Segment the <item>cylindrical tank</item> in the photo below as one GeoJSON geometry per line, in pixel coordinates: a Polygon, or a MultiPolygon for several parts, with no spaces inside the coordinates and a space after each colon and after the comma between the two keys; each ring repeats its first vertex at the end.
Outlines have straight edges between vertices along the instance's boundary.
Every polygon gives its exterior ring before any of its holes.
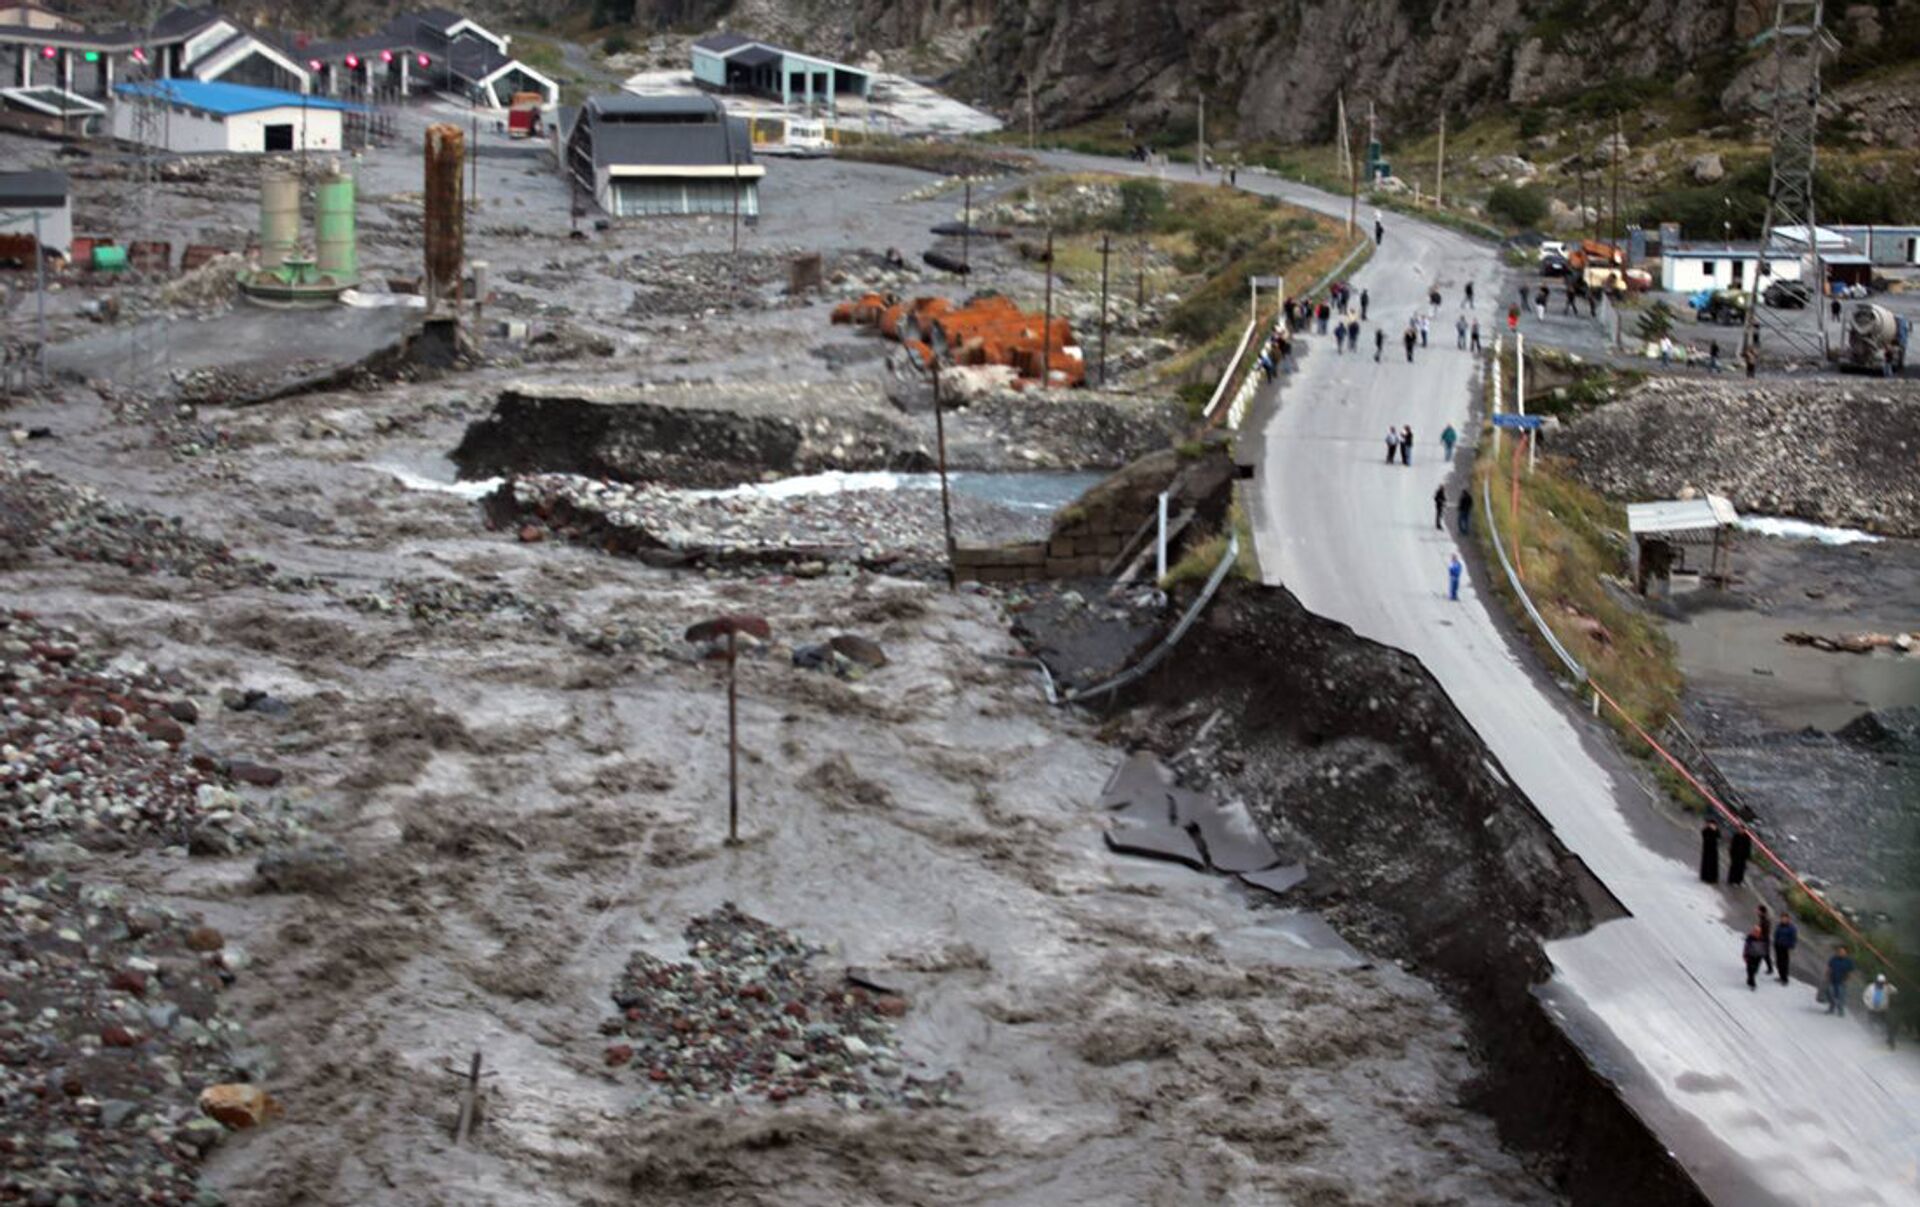
{"type": "Polygon", "coordinates": [[[1881,307],[1870,304],[1859,304],[1853,308],[1849,317],[1850,328],[1856,336],[1882,345],[1897,338],[1897,326],[1894,315],[1881,307]]]}
{"type": "Polygon", "coordinates": [[[260,249],[260,267],[264,272],[276,269],[295,251],[299,237],[300,198],[298,178],[290,174],[270,173],[263,177],[261,188],[260,249]]]}
{"type": "Polygon", "coordinates": [[[317,187],[315,211],[316,267],[322,275],[332,277],[338,284],[357,281],[357,256],[354,211],[355,185],[352,176],[337,172],[322,179],[317,187]]]}

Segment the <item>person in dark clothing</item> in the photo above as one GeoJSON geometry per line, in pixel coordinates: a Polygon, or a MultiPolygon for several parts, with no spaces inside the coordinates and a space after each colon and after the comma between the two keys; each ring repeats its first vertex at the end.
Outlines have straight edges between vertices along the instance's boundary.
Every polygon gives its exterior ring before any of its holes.
{"type": "Polygon", "coordinates": [[[1469,341],[1470,351],[1477,353],[1482,350],[1480,326],[1476,317],[1471,326],[1469,341]]]}
{"type": "Polygon", "coordinates": [[[1447,500],[1445,486],[1443,482],[1436,490],[1433,497],[1434,505],[1434,525],[1437,530],[1444,530],[1444,516],[1447,500]]]}
{"type": "Polygon", "coordinates": [[[1374,359],[1375,363],[1381,362],[1385,339],[1384,328],[1377,328],[1375,334],[1375,355],[1374,359]]]}
{"type": "Polygon", "coordinates": [[[1418,337],[1414,326],[1410,321],[1403,334],[1403,341],[1407,361],[1411,364],[1414,360],[1414,355],[1418,337]]]}
{"type": "Polygon", "coordinates": [[[1577,296],[1571,282],[1564,289],[1564,306],[1563,313],[1577,317],[1577,308],[1576,304],[1577,296]]]}
{"type": "Polygon", "coordinates": [[[1750,831],[1743,826],[1735,829],[1729,841],[1729,852],[1727,883],[1731,885],[1739,885],[1743,883],[1745,870],[1752,853],[1752,839],[1750,831]]]}
{"type": "Polygon", "coordinates": [[[1458,530],[1463,536],[1469,533],[1472,513],[1472,496],[1469,488],[1463,486],[1458,497],[1456,506],[1458,530]]]}
{"type": "Polygon", "coordinates": [[[1589,307],[1590,317],[1597,317],[1597,310],[1600,294],[1598,290],[1589,290],[1587,296],[1589,307]]]}
{"type": "Polygon", "coordinates": [[[1442,296],[1440,292],[1437,288],[1431,288],[1429,294],[1429,304],[1433,309],[1438,310],[1442,303],[1442,296]]]}
{"type": "Polygon", "coordinates": [[[1780,984],[1785,985],[1789,983],[1792,952],[1797,945],[1797,927],[1790,915],[1784,915],[1774,929],[1772,938],[1774,964],[1780,984]]]}
{"type": "Polygon", "coordinates": [[[1833,320],[1838,323],[1842,316],[1842,304],[1839,298],[1835,297],[1831,302],[1830,313],[1833,320]]]}
{"type": "Polygon", "coordinates": [[[1473,308],[1474,304],[1474,286],[1471,281],[1467,281],[1464,286],[1464,303],[1467,308],[1473,308]]]}
{"type": "Polygon", "coordinates": [[[1399,444],[1399,435],[1396,429],[1390,426],[1387,431],[1385,440],[1386,448],[1386,463],[1390,465],[1394,463],[1398,452],[1399,444]]]}
{"type": "Polygon", "coordinates": [[[1721,831],[1714,819],[1709,817],[1703,826],[1701,832],[1701,848],[1699,874],[1702,882],[1718,884],[1720,879],[1719,848],[1721,831]]]}
{"type": "Polygon", "coordinates": [[[1400,451],[1401,462],[1403,466],[1410,466],[1411,449],[1413,444],[1413,433],[1410,426],[1403,426],[1401,430],[1399,451],[1400,451]]]}
{"type": "Polygon", "coordinates": [[[1836,948],[1835,953],[1828,961],[1826,982],[1827,1002],[1827,1013],[1846,1016],[1847,981],[1856,967],[1848,952],[1848,948],[1843,945],[1836,948]]]}
{"type": "Polygon", "coordinates": [[[1359,298],[1360,308],[1360,318],[1365,321],[1368,317],[1368,311],[1370,303],[1370,295],[1368,290],[1363,289],[1359,298]]]}
{"type": "Polygon", "coordinates": [[[1376,241],[1376,246],[1383,244],[1384,234],[1384,227],[1382,222],[1378,219],[1376,219],[1374,230],[1376,241]]]}
{"type": "Polygon", "coordinates": [[[1345,323],[1343,322],[1335,325],[1335,331],[1337,351],[1343,354],[1346,350],[1346,344],[1347,328],[1345,323]]]}
{"type": "Polygon", "coordinates": [[[1751,990],[1757,990],[1756,976],[1766,952],[1767,944],[1760,928],[1756,927],[1748,933],[1743,942],[1742,954],[1746,970],[1746,982],[1751,990]]]}
{"type": "Polygon", "coordinates": [[[1756,913],[1757,923],[1767,944],[1768,949],[1763,958],[1765,969],[1770,976],[1775,972],[1771,951],[1773,926],[1769,909],[1765,902],[1761,901],[1757,905],[1756,913]]]}

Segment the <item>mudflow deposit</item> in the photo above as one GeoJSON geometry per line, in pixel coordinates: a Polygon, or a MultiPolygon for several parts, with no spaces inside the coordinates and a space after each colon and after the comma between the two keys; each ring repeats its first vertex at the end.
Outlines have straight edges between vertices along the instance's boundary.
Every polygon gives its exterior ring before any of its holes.
{"type": "MultiPolygon", "coordinates": [[[[926,388],[875,334],[830,323],[833,306],[871,291],[962,299],[985,287],[1041,298],[1042,272],[1006,241],[976,241],[970,287],[900,256],[957,216],[951,183],[896,167],[813,160],[772,166],[765,215],[736,262],[724,221],[572,232],[565,185],[544,166],[485,158],[467,252],[493,267],[489,317],[458,340],[424,337],[403,304],[291,314],[239,306],[210,273],[157,302],[121,292],[165,324],[135,340],[79,277],[50,294],[53,382],[6,400],[0,455],[0,1104],[0,1198],[40,1204],[202,1204],[1524,1203],[1688,1201],[1692,1190],[1534,1004],[1542,945],[1612,911],[1419,667],[1265,591],[1234,585],[1195,642],[1194,680],[1165,668],[1110,716],[1051,706],[1012,631],[1045,617],[1154,635],[1192,594],[1109,596],[1107,582],[947,587],[938,492],[922,477],[824,495],[781,485],[791,474],[925,472],[935,449],[926,388]],[[1106,837],[1120,809],[1136,819],[1230,818],[1262,858],[1230,868],[1226,846],[1125,854],[1106,837]],[[736,617],[740,842],[728,843],[728,665],[688,630],[736,617]],[[792,293],[783,267],[820,252],[825,288],[792,293]],[[1139,749],[1165,756],[1179,777],[1115,778],[1139,749]]],[[[1111,388],[1029,392],[986,374],[958,385],[945,433],[956,468],[1003,472],[999,490],[954,495],[962,543],[1047,537],[1050,518],[1011,493],[1037,470],[1109,470],[1184,435],[1153,299],[1116,302],[1111,388]]],[[[419,273],[419,117],[403,110],[401,139],[358,163],[367,285],[419,273]]],[[[254,217],[251,169],[185,161],[148,197],[155,235],[242,247],[254,217]]],[[[79,154],[74,165],[77,229],[108,228],[128,199],[126,171],[79,154]]],[[[1083,330],[1098,278],[1060,272],[1052,301],[1083,330]]]]}

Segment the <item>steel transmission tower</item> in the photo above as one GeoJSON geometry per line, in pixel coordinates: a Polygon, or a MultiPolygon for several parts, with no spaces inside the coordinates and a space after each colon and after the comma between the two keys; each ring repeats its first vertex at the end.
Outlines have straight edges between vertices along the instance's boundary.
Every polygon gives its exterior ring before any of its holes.
{"type": "Polygon", "coordinates": [[[1824,360],[1827,352],[1827,313],[1814,192],[1822,58],[1838,49],[1837,41],[1823,27],[1824,0],[1777,0],[1775,24],[1753,43],[1772,42],[1773,68],[1771,174],[1768,199],[1745,325],[1743,348],[1753,347],[1763,325],[1769,334],[1761,346],[1790,355],[1796,353],[1824,360]],[[1801,311],[1771,312],[1762,299],[1767,277],[1762,269],[1779,228],[1796,228],[1807,239],[1802,279],[1810,294],[1807,308],[1813,310],[1816,324],[1810,333],[1798,319],[1801,311]]]}

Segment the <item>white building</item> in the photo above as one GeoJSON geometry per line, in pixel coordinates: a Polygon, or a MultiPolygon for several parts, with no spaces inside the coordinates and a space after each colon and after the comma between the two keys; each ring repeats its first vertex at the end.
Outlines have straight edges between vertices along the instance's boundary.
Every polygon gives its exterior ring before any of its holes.
{"type": "Polygon", "coordinates": [[[68,178],[64,173],[48,170],[0,172],[0,239],[32,238],[36,232],[36,215],[41,246],[64,257],[70,255],[72,236],[71,203],[68,178]]]}
{"type": "Polygon", "coordinates": [[[1676,248],[1663,251],[1661,259],[1661,289],[1689,295],[1703,290],[1749,290],[1753,288],[1757,267],[1764,283],[1775,279],[1797,281],[1803,277],[1803,257],[1794,254],[1778,252],[1768,255],[1762,269],[1758,247],[1722,247],[1676,248]]]}
{"type": "Polygon", "coordinates": [[[135,142],[137,112],[143,98],[150,98],[156,109],[157,147],[175,153],[246,153],[341,150],[343,143],[343,117],[357,107],[334,99],[236,84],[173,79],[148,83],[119,85],[112,120],[114,138],[135,142]]]}

